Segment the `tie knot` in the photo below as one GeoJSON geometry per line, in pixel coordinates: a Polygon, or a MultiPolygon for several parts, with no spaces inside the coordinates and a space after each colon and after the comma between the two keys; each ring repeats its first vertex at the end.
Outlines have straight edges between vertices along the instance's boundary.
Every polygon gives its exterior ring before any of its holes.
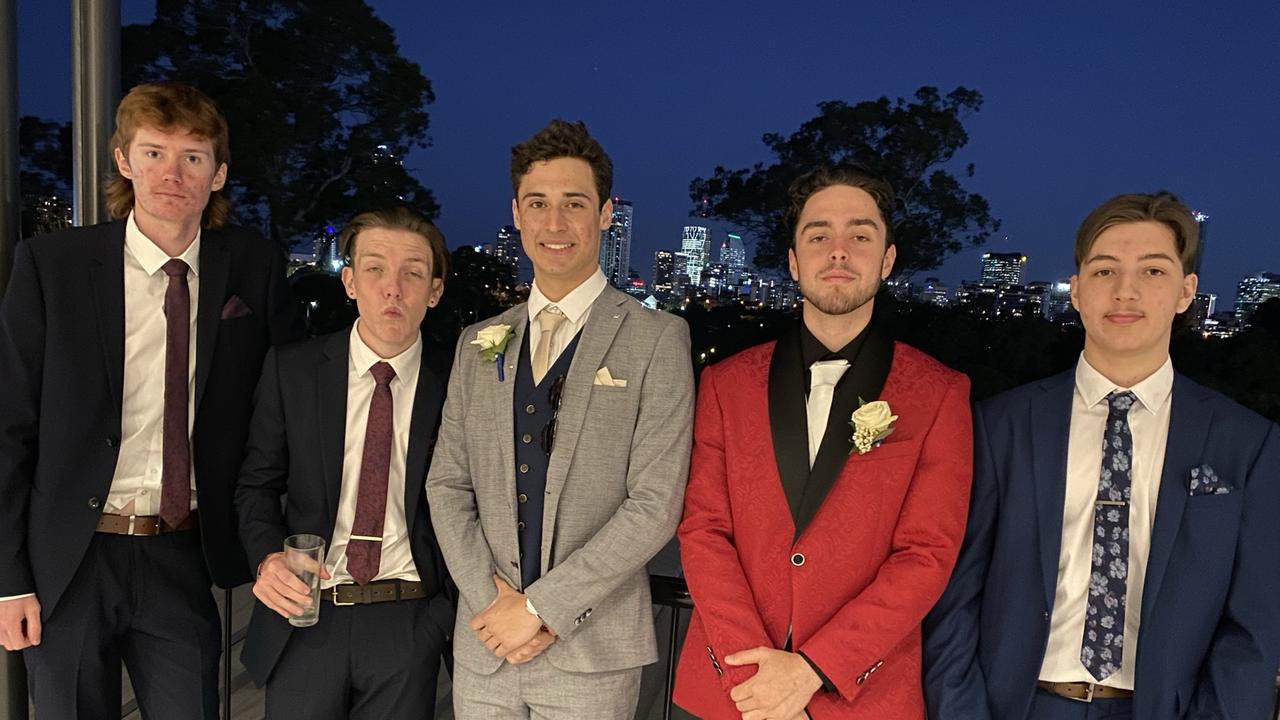
{"type": "Polygon", "coordinates": [[[1108,394],[1106,398],[1112,411],[1124,413],[1130,409],[1136,400],[1135,394],[1130,391],[1114,391],[1108,394]]]}
{"type": "Polygon", "coordinates": [[[566,316],[554,305],[548,305],[539,313],[540,327],[542,333],[553,332],[557,328],[559,324],[565,320],[566,316]]]}
{"type": "Polygon", "coordinates": [[[835,360],[831,361],[821,361],[813,363],[810,367],[811,376],[810,383],[810,388],[830,386],[835,386],[849,367],[848,362],[844,360],[835,360]]]}
{"type": "Polygon", "coordinates": [[[396,374],[394,369],[388,362],[381,361],[374,364],[370,369],[371,374],[373,375],[378,386],[387,386],[395,378],[396,374]]]}
{"type": "Polygon", "coordinates": [[[189,266],[183,260],[177,259],[170,259],[162,266],[162,270],[171,278],[180,276],[185,277],[189,266]]]}

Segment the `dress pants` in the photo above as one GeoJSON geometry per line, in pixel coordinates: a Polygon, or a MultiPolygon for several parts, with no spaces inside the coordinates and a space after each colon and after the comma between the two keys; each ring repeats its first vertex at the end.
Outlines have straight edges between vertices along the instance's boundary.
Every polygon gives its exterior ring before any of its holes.
{"type": "Polygon", "coordinates": [[[41,644],[24,650],[36,720],[119,720],[121,707],[121,661],[127,668],[143,719],[216,719],[218,715],[218,679],[220,650],[220,622],[197,530],[144,537],[95,533],[81,564],[53,613],[44,623],[41,644]]]}
{"type": "Polygon", "coordinates": [[[1129,720],[1132,716],[1132,698],[1095,699],[1088,703],[1058,696],[1038,688],[1034,695],[1031,711],[1027,717],[1036,720],[1129,720]]]}
{"type": "Polygon", "coordinates": [[[310,627],[292,629],[290,637],[266,684],[266,717],[270,720],[376,720],[397,719],[428,720],[434,716],[438,673],[446,639],[443,630],[431,618],[429,598],[338,607],[322,599],[318,622],[310,627]]]}
{"type": "Polygon", "coordinates": [[[454,712],[457,720],[632,720],[639,695],[642,667],[614,671],[587,673],[569,672],[553,667],[544,654],[527,663],[514,666],[505,662],[493,674],[481,675],[455,663],[453,679],[454,712]]]}

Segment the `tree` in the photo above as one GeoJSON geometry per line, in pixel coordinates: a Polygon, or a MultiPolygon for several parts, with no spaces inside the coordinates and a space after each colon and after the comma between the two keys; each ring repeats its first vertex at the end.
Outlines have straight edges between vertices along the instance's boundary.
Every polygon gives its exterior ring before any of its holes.
{"type": "Polygon", "coordinates": [[[69,225],[71,220],[72,150],[71,125],[33,116],[22,116],[19,122],[19,148],[20,168],[19,181],[22,198],[21,224],[23,237],[47,233],[69,225]]]}
{"type": "MultiPolygon", "coordinates": [[[[788,137],[771,132],[762,139],[776,161],[734,171],[717,166],[711,178],[695,178],[689,188],[696,212],[716,217],[743,228],[758,240],[754,263],[760,267],[785,268],[791,234],[784,221],[787,188],[798,175],[821,164],[856,162],[887,177],[899,195],[892,229],[898,246],[895,271],[904,274],[934,268],[948,255],[968,246],[981,245],[999,226],[983,196],[968,191],[946,167],[969,140],[961,119],[981,107],[981,93],[960,86],[943,97],[934,87],[920,87],[912,100],[882,98],[850,105],[842,100],[819,103],[819,113],[788,137]]],[[[975,175],[973,164],[963,167],[963,177],[975,175]]]]}
{"type": "Polygon", "coordinates": [[[395,203],[406,205],[432,219],[440,209],[432,193],[405,169],[402,159],[411,149],[429,146],[427,105],[434,100],[430,84],[417,65],[401,56],[392,29],[377,17],[364,0],[159,0],[152,24],[127,26],[123,32],[125,86],[161,79],[177,79],[196,85],[216,100],[229,120],[232,141],[231,190],[240,221],[257,224],[284,246],[309,237],[326,224],[340,226],[355,213],[395,203]]]}

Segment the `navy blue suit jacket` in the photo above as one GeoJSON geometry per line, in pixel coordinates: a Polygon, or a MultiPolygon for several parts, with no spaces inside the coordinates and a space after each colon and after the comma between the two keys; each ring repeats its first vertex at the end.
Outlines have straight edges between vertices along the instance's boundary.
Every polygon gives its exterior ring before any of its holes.
{"type": "MultiPolygon", "coordinates": [[[[1269,714],[1280,646],[1280,428],[1221,395],[1175,374],[1170,426],[1153,527],[1136,650],[1134,718],[1142,720],[1185,718],[1263,718],[1269,714]],[[1208,464],[1232,492],[1190,496],[1188,482],[1191,469],[1208,464]]],[[[975,476],[966,537],[949,586],[924,624],[924,684],[929,717],[941,720],[1027,719],[1047,644],[1059,561],[1074,372],[1069,371],[980,402],[974,410],[975,476]]]]}

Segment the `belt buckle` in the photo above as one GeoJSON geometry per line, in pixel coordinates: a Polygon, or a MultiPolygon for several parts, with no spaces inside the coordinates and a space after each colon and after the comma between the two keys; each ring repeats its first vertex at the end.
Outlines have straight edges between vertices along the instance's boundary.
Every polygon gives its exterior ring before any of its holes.
{"type": "Polygon", "coordinates": [[[1069,698],[1078,702],[1086,703],[1090,703],[1092,702],[1096,685],[1092,683],[1085,683],[1086,687],[1086,693],[1084,698],[1069,698]]]}
{"type": "Polygon", "coordinates": [[[128,517],[127,535],[131,536],[135,535],[135,531],[136,515],[131,513],[128,517]]]}
{"type": "Polygon", "coordinates": [[[358,604],[355,602],[343,602],[339,601],[339,595],[338,588],[341,587],[336,585],[331,589],[332,595],[331,603],[335,606],[352,606],[358,604]]]}

